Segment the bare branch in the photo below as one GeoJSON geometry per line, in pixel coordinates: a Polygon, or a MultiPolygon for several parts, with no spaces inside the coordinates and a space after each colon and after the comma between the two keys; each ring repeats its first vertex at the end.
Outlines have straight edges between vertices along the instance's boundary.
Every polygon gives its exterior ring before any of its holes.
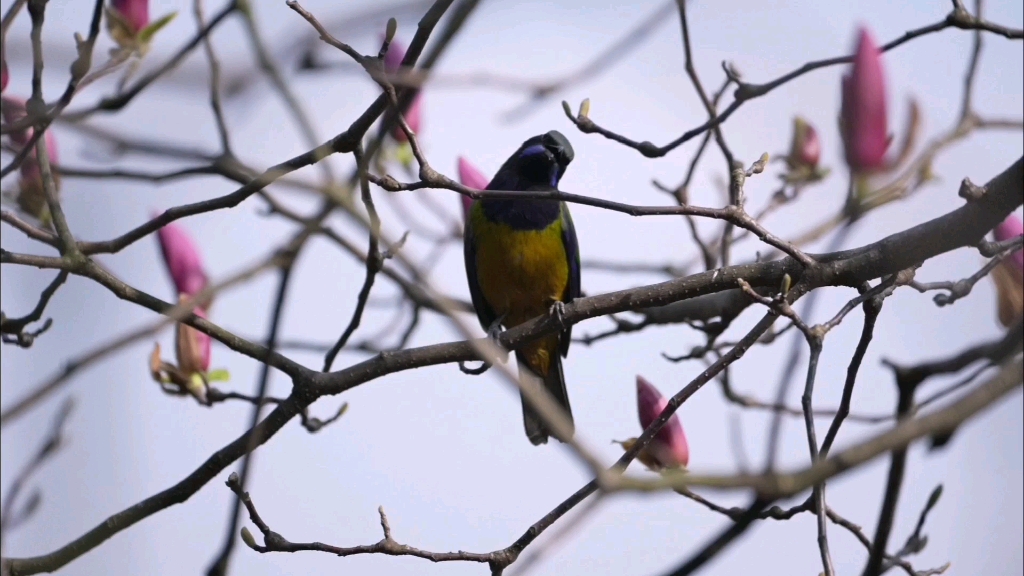
{"type": "Polygon", "coordinates": [[[2,333],[4,343],[14,343],[24,348],[29,348],[34,343],[34,339],[47,330],[53,322],[48,318],[40,328],[29,332],[24,331],[28,324],[38,321],[41,317],[49,301],[59,288],[66,280],[69,274],[68,270],[61,270],[53,281],[43,291],[35,308],[26,316],[14,319],[8,318],[0,311],[0,333],[2,333]]]}
{"type": "MultiPolygon", "coordinates": [[[[358,296],[356,307],[350,322],[337,341],[327,353],[325,357],[323,371],[329,372],[337,355],[358,327],[377,274],[383,267],[385,257],[380,253],[379,242],[381,222],[374,204],[366,176],[367,172],[366,160],[361,145],[356,148],[355,154],[360,173],[360,185],[362,199],[370,218],[369,243],[366,260],[366,274],[364,282],[358,296]]],[[[301,9],[294,1],[290,6],[294,9],[301,9]]]]}
{"type": "Polygon", "coordinates": [[[271,530],[258,513],[248,493],[243,491],[237,474],[232,473],[226,484],[236,495],[248,512],[250,519],[263,534],[264,545],[257,544],[246,528],[242,528],[242,538],[250,548],[260,553],[279,552],[319,551],[342,557],[365,554],[384,554],[392,556],[409,556],[421,558],[436,562],[464,561],[482,563],[490,563],[493,559],[492,554],[486,554],[466,552],[430,552],[399,543],[393,539],[389,522],[382,507],[378,508],[384,538],[375,544],[349,547],[340,547],[318,542],[306,543],[292,543],[278,533],[271,530]]]}
{"type": "MultiPolygon", "coordinates": [[[[588,117],[575,117],[567,113],[570,119],[582,133],[596,133],[638,151],[646,157],[655,158],[662,157],[693,138],[724,123],[743,103],[765,95],[778,87],[811,71],[825,67],[853,62],[853,55],[810,62],[805,64],[796,70],[764,84],[749,84],[734,78],[738,86],[733,96],[734,100],[723,112],[697,127],[686,132],[678,138],[660,147],[648,141],[638,142],[597,125],[588,117]]],[[[900,37],[882,46],[880,51],[885,52],[895,48],[915,38],[953,27],[969,30],[983,30],[999,34],[1011,39],[1020,39],[1024,32],[997,25],[972,17],[964,11],[954,10],[942,21],[906,32],[900,37]]]]}
{"type": "Polygon", "coordinates": [[[64,445],[65,426],[74,406],[74,402],[69,396],[61,405],[42,444],[29,461],[17,474],[9,487],[0,512],[0,541],[4,540],[8,531],[28,518],[38,506],[39,500],[38,493],[22,506],[21,510],[15,514],[15,505],[18,501],[18,497],[33,474],[64,445]]]}

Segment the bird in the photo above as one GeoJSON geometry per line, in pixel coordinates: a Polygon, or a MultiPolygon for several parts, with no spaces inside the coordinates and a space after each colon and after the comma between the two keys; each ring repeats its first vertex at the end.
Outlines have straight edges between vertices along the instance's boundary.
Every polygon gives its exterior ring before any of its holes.
{"type": "MultiPolygon", "coordinates": [[[[565,305],[580,295],[580,260],[577,236],[566,202],[550,199],[498,199],[485,197],[473,202],[465,223],[464,257],[471,298],[481,326],[494,338],[502,327],[511,328],[550,312],[560,316],[565,305]]],[[[526,140],[504,163],[487,186],[487,190],[520,191],[556,191],[561,178],[575,155],[567,137],[553,130],[526,140]]],[[[567,354],[571,339],[571,327],[529,342],[516,352],[520,380],[527,386],[543,385],[573,421],[561,360],[567,354]]],[[[545,444],[553,434],[523,396],[522,401],[525,433],[533,445],[545,444]]]]}

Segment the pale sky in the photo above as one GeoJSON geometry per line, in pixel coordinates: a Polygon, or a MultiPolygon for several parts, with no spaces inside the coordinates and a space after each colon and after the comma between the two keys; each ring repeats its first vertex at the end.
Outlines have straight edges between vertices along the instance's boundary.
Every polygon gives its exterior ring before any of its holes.
{"type": "MultiPolygon", "coordinates": [[[[350,409],[341,420],[313,436],[292,422],[257,452],[250,493],[264,519],[287,539],[345,546],[374,543],[381,537],[376,508],[384,505],[396,540],[425,550],[486,552],[504,547],[590,478],[568,450],[555,444],[533,448],[523,435],[518,395],[494,374],[471,378],[447,364],[390,375],[314,405],[313,414],[326,417],[344,400],[350,409]]],[[[70,444],[34,477],[44,496],[38,514],[8,537],[4,553],[20,557],[50,552],[122,509],[176,483],[244,430],[251,407],[231,402],[208,409],[162,394],[147,373],[152,340],[144,340],[87,369],[60,393],[2,432],[3,490],[40,440],[61,398],[73,393],[78,404],[69,426],[70,444]]],[[[515,124],[501,119],[523,96],[491,89],[440,87],[427,89],[421,138],[432,166],[454,177],[457,155],[465,155],[489,176],[526,137],[557,128],[571,140],[577,156],[561,183],[566,191],[646,205],[669,202],[649,181],[681,182],[699,138],[654,161],[597,135],[583,135],[564,117],[559,101],[590,99],[593,120],[630,138],[664,144],[705,119],[683,69],[678,17],[674,15],[646,43],[599,78],[558,95],[515,124]]],[[[952,575],[1024,573],[1024,421],[1019,391],[959,430],[944,451],[911,450],[890,549],[901,547],[934,485],[945,484],[943,498],[927,520],[928,547],[910,560],[919,571],[950,562],[952,575]]],[[[949,2],[753,2],[692,2],[689,21],[699,71],[708,89],[721,83],[721,60],[731,60],[751,83],[767,81],[812,60],[850,52],[857,23],[869,25],[881,43],[946,16],[949,2]]],[[[656,8],[659,2],[610,3],[578,2],[483,2],[437,66],[441,73],[492,71],[544,80],[575,69],[656,8]]],[[[612,497],[532,568],[532,574],[661,574],[696,551],[729,520],[677,494],[612,497]]],[[[660,353],[682,354],[704,339],[686,326],[671,325],[572,350],[564,366],[578,431],[609,463],[622,452],[609,441],[639,434],[633,378],[640,372],[668,395],[676,392],[704,368],[700,362],[669,364],[660,353]]],[[[724,133],[738,159],[785,151],[794,113],[817,125],[832,176],[765,224],[781,236],[795,236],[841,206],[847,183],[836,126],[841,66],[812,72],[743,107],[725,124],[724,133]]],[[[895,403],[895,384],[881,357],[907,364],[948,355],[999,334],[993,286],[986,279],[968,297],[946,308],[905,287],[886,301],[853,398],[856,413],[890,413],[895,403]]],[[[220,548],[231,494],[223,484],[233,465],[187,502],[142,521],[61,570],[61,575],[199,574],[220,548]]],[[[46,310],[55,326],[29,350],[2,346],[2,403],[7,406],[85,350],[156,318],[152,312],[121,301],[92,281],[71,277],[46,310]]],[[[971,35],[953,28],[912,42],[885,55],[893,130],[899,132],[910,95],[921,103],[926,140],[949,128],[958,112],[971,35]]],[[[933,169],[941,178],[910,199],[878,211],[856,227],[844,246],[860,246],[952,210],[963,202],[955,194],[963,176],[982,184],[1017,159],[1024,148],[1020,132],[978,133],[938,156],[933,169]]],[[[223,195],[237,186],[213,177],[162,184],[66,179],[63,190],[70,226],[83,239],[106,239],[142,223],[151,210],[223,195]]],[[[283,325],[284,338],[333,342],[349,320],[364,274],[363,265],[318,238],[300,256],[283,325]]],[[[188,81],[205,67],[198,49],[183,74],[153,86],[117,116],[98,116],[94,123],[129,134],[218,151],[205,85],[188,81]]],[[[573,205],[583,259],[657,263],[687,261],[697,253],[679,218],[639,218],[573,205]]],[[[255,197],[232,210],[200,215],[182,222],[198,241],[214,281],[257,261],[292,233],[293,226],[262,216],[263,204],[255,197]]],[[[706,574],[819,574],[814,517],[806,513],[786,522],[762,521],[702,571],[706,574]]],[[[693,471],[736,471],[729,421],[740,414],[746,451],[756,465],[763,461],[768,417],[727,404],[712,383],[678,410],[689,439],[693,471]]],[[[486,566],[374,555],[339,559],[322,553],[260,555],[239,544],[233,574],[484,574],[486,566]]],[[[265,82],[225,105],[238,157],[264,168],[308,149],[265,82]]],[[[376,96],[374,84],[355,74],[288,75],[324,140],[344,129],[376,96]]],[[[975,98],[976,110],[988,117],[1020,118],[1024,80],[1021,43],[987,35],[975,98]]],[[[883,458],[828,484],[828,504],[873,536],[889,461],[883,458]]],[[[276,280],[272,274],[219,296],[210,319],[237,334],[263,338],[276,280]]],[[[130,284],[169,301],[174,297],[154,240],[148,238],[100,261],[130,284]]],[[[858,310],[826,338],[815,403],[835,407],[863,319],[858,310]]],[[[731,371],[735,388],[766,400],[772,397],[789,341],[752,350],[731,371]]],[[[31,308],[53,272],[5,267],[1,281],[4,313],[18,317],[31,308]]],[[[176,165],[133,156],[114,162],[106,152],[58,127],[63,162],[156,171],[176,165]]],[[[259,21],[276,53],[310,34],[309,26],[281,2],[254,2],[259,21]]],[[[161,62],[195,31],[190,2],[152,2],[153,17],[178,9],[179,17],[159,35],[146,64],[161,62]]],[[[45,41],[70,46],[72,31],[86,31],[91,2],[50,4],[45,41]]],[[[955,280],[972,274],[984,261],[974,250],[960,250],[929,262],[917,272],[919,281],[955,280]]],[[[212,366],[228,368],[233,380],[221,388],[252,392],[259,364],[215,343],[212,366]]],[[[847,531],[830,524],[830,545],[838,574],[860,573],[867,552],[847,531]]],[[[247,42],[238,23],[230,23],[215,37],[226,73],[251,66],[247,42]]],[[[694,204],[717,205],[722,155],[712,148],[691,187],[694,204]]],[[[468,299],[460,247],[453,244],[432,274],[433,283],[468,299]]],[[[620,276],[584,270],[583,289],[590,295],[657,281],[659,276],[620,276]]],[[[790,419],[783,430],[782,466],[803,466],[808,458],[802,422],[790,419]]],[[[410,346],[458,339],[439,316],[426,312],[410,346]]],[[[986,18],[1019,29],[1024,18],[1020,2],[998,1],[986,8],[986,18]]],[[[375,51],[385,17],[377,24],[337,33],[363,52],[375,51]]],[[[302,5],[325,21],[373,5],[309,0],[302,5]]],[[[855,292],[849,289],[823,290],[813,322],[831,317],[855,292]]],[[[762,206],[777,183],[777,165],[746,185],[751,205],[762,206]]],[[[48,101],[64,88],[67,65],[55,46],[45,85],[48,101]]],[[[370,308],[355,339],[372,334],[392,318],[390,309],[370,308]]],[[[10,93],[29,94],[28,65],[12,56],[10,93]]],[[[869,436],[873,429],[847,422],[837,439],[837,450],[869,436]]],[[[404,228],[375,189],[387,233],[396,239],[404,228]]],[[[5,225],[2,246],[11,251],[39,250],[5,225]]],[[[762,313],[752,306],[726,335],[737,339],[762,313]]],[[[610,321],[598,317],[575,327],[579,335],[607,330],[610,321]]],[[[29,21],[24,13],[12,29],[10,42],[24,44],[29,21]]],[[[410,41],[418,15],[400,18],[399,38],[410,41]]],[[[452,192],[432,191],[455,217],[460,205],[452,192]]],[[[362,247],[366,239],[338,217],[331,221],[362,247]]],[[[319,368],[322,355],[291,351],[290,357],[319,368]]],[[[379,302],[397,290],[381,278],[373,293],[379,302]]],[[[746,495],[711,494],[718,503],[740,506],[746,495]]],[[[407,253],[423,257],[430,247],[414,235],[407,253]]],[[[101,83],[82,94],[80,105],[113,88],[101,83]]],[[[275,373],[271,392],[285,396],[291,383],[275,373]]],[[[734,257],[749,258],[764,247],[746,241],[734,257]]],[[[336,369],[367,357],[346,351],[336,369]]],[[[352,159],[335,157],[332,166],[347,173],[352,159]]],[[[158,337],[165,350],[173,343],[169,328],[158,337]]],[[[314,202],[285,196],[306,211],[314,202]]],[[[926,395],[950,379],[925,384],[926,395]]]]}

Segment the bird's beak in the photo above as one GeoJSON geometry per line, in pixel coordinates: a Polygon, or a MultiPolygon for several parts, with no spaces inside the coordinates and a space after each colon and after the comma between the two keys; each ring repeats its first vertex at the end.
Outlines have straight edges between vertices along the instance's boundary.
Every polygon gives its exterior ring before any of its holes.
{"type": "Polygon", "coordinates": [[[564,135],[557,131],[553,130],[545,134],[543,140],[543,144],[546,150],[550,152],[556,162],[563,167],[567,166],[574,158],[574,152],[572,147],[564,135]]]}
{"type": "Polygon", "coordinates": [[[564,149],[556,144],[552,145],[545,145],[545,148],[552,161],[561,166],[565,166],[568,162],[564,149]]]}

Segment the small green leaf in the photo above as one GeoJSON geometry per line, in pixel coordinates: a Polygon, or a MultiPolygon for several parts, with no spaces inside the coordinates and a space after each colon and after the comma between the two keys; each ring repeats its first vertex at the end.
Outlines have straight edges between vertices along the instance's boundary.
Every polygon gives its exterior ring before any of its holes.
{"type": "Polygon", "coordinates": [[[407,142],[403,142],[395,148],[394,155],[395,159],[405,168],[408,170],[412,165],[415,160],[411,145],[407,142]]]}
{"type": "Polygon", "coordinates": [[[578,118],[585,118],[589,117],[590,107],[590,101],[588,97],[581,102],[578,113],[578,118]]]}
{"type": "Polygon", "coordinates": [[[763,172],[770,160],[770,155],[765,151],[760,157],[751,167],[750,171],[751,175],[754,174],[759,174],[763,172]]]}
{"type": "Polygon", "coordinates": [[[166,15],[151,23],[140,31],[137,38],[139,43],[143,45],[148,44],[156,33],[172,21],[176,17],[177,13],[176,11],[166,15]]]}
{"type": "Polygon", "coordinates": [[[185,387],[190,394],[202,403],[206,403],[206,382],[203,375],[199,373],[193,373],[189,379],[185,382],[185,387]]]}
{"type": "Polygon", "coordinates": [[[257,549],[257,544],[253,536],[250,531],[246,527],[242,527],[240,532],[243,542],[248,546],[253,549],[257,549]]]}
{"type": "Polygon", "coordinates": [[[225,369],[216,369],[207,373],[207,380],[210,382],[224,382],[229,381],[230,377],[229,372],[225,369]]]}

